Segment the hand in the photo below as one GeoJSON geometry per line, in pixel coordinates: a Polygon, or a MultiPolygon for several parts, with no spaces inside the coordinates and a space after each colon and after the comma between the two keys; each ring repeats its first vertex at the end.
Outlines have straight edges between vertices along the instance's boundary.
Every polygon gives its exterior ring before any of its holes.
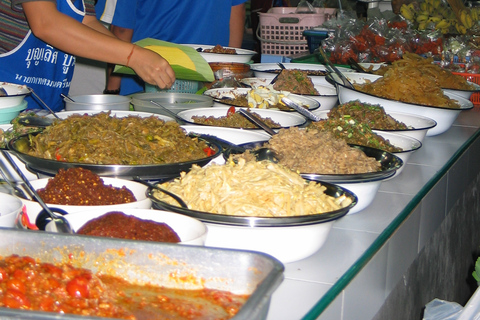
{"type": "Polygon", "coordinates": [[[175,75],[173,70],[167,61],[158,54],[152,51],[135,45],[135,48],[129,59],[129,65],[136,73],[139,76],[146,82],[150,84],[155,85],[162,89],[168,88],[172,86],[175,80],[175,75]]]}

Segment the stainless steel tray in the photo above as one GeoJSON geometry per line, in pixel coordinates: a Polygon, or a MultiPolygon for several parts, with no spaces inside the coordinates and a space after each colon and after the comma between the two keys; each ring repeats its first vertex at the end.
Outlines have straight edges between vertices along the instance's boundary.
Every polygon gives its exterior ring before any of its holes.
{"type": "MultiPolygon", "coordinates": [[[[12,254],[37,258],[44,262],[63,262],[70,261],[74,266],[87,268],[95,272],[101,272],[121,277],[136,283],[149,283],[177,288],[180,284],[170,277],[172,273],[190,275],[195,279],[203,279],[195,282],[199,285],[203,283],[206,288],[224,290],[239,294],[251,294],[250,298],[233,319],[237,320],[266,319],[271,296],[283,279],[283,265],[273,257],[257,252],[242,251],[182,245],[112,239],[21,230],[0,228],[0,255],[4,256],[12,254]],[[69,255],[74,258],[68,260],[69,255]]],[[[0,308],[0,319],[87,319],[81,316],[0,308]]],[[[191,289],[197,288],[192,280],[191,289]]],[[[181,287],[185,288],[184,282],[181,287]]]]}

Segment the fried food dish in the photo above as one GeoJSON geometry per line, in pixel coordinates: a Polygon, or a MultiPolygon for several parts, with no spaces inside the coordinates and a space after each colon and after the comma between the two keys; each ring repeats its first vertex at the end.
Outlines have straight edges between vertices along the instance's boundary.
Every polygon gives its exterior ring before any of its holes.
{"type": "Polygon", "coordinates": [[[435,79],[427,74],[419,68],[412,65],[392,64],[382,77],[372,82],[368,81],[362,84],[354,83],[355,89],[372,95],[393,100],[414,104],[437,107],[452,108],[458,109],[460,106],[457,101],[448,97],[438,85],[435,79]]]}
{"type": "Polygon", "coordinates": [[[210,49],[204,49],[203,52],[209,53],[213,53],[230,54],[236,54],[236,50],[235,49],[222,47],[221,45],[217,45],[210,49]]]}
{"type": "Polygon", "coordinates": [[[315,88],[310,77],[308,75],[307,71],[305,71],[294,69],[283,69],[276,81],[273,87],[275,90],[284,91],[296,94],[309,95],[319,95],[318,91],[315,88]]]}
{"type": "Polygon", "coordinates": [[[446,89],[465,90],[474,90],[477,88],[469,82],[462,76],[454,74],[450,71],[441,67],[437,64],[435,64],[433,58],[424,58],[416,54],[407,52],[403,55],[402,59],[395,61],[389,66],[383,66],[373,73],[380,75],[385,75],[386,72],[392,68],[401,68],[407,72],[417,70],[421,72],[424,76],[428,76],[435,82],[438,87],[446,89]]]}
{"type": "MultiPolygon", "coordinates": [[[[292,170],[303,173],[330,174],[354,174],[372,172],[376,172],[381,170],[381,165],[375,158],[369,157],[361,150],[350,146],[342,139],[335,137],[332,133],[311,128],[308,130],[293,127],[286,129],[282,129],[266,143],[262,146],[274,151],[277,156],[279,163],[292,170]]],[[[249,161],[256,158],[248,149],[245,153],[233,156],[237,159],[243,158],[249,161]]]]}
{"type": "Polygon", "coordinates": [[[386,113],[383,107],[379,105],[374,105],[360,102],[359,99],[335,106],[331,109],[328,115],[329,119],[349,120],[354,119],[361,123],[368,125],[371,129],[378,130],[403,130],[408,129],[407,125],[395,119],[386,113]]]}

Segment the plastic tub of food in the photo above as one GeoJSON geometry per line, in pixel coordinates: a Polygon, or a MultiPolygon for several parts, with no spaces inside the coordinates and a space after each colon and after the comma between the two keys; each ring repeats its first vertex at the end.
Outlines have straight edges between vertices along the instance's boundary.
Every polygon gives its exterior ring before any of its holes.
{"type": "Polygon", "coordinates": [[[126,111],[130,110],[130,98],[125,96],[119,95],[97,94],[90,95],[80,95],[71,97],[75,102],[70,101],[68,98],[64,98],[66,109],[66,111],[89,110],[122,110],[126,111]]]}
{"type": "Polygon", "coordinates": [[[132,95],[132,103],[135,110],[138,111],[149,112],[159,114],[169,115],[161,108],[149,102],[153,101],[175,113],[186,110],[209,107],[213,107],[213,98],[208,96],[186,93],[163,93],[159,92],[157,93],[140,93],[132,95]]]}
{"type": "MultiPolygon", "coordinates": [[[[89,269],[95,274],[104,274],[124,279],[129,282],[141,285],[148,284],[169,288],[188,289],[211,289],[249,295],[248,299],[232,319],[265,319],[268,311],[271,295],[282,281],[284,267],[279,261],[267,255],[257,252],[238,251],[207,247],[123,240],[9,229],[0,229],[0,236],[3,240],[0,245],[0,256],[5,257],[14,254],[31,257],[41,262],[50,263],[67,262],[73,266],[89,269]]],[[[0,308],[0,318],[5,319],[80,319],[90,319],[93,317],[84,317],[76,315],[51,313],[5,308],[0,308]]]]}

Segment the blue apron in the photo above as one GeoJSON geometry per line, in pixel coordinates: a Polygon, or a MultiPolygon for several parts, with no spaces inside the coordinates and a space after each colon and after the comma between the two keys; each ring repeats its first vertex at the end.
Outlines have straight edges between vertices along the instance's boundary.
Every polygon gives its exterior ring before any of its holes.
{"type": "MultiPolygon", "coordinates": [[[[24,39],[16,48],[9,52],[0,55],[0,77],[1,81],[9,82],[29,86],[52,110],[57,111],[62,110],[64,106],[60,93],[68,94],[69,89],[74,69],[75,61],[75,57],[51,46],[33,35],[31,29],[24,39]]],[[[57,0],[57,8],[60,12],[69,16],[80,22],[82,21],[85,14],[85,10],[83,0],[68,0],[57,0]]],[[[46,108],[31,95],[27,97],[28,105],[28,109],[46,108]]]]}

